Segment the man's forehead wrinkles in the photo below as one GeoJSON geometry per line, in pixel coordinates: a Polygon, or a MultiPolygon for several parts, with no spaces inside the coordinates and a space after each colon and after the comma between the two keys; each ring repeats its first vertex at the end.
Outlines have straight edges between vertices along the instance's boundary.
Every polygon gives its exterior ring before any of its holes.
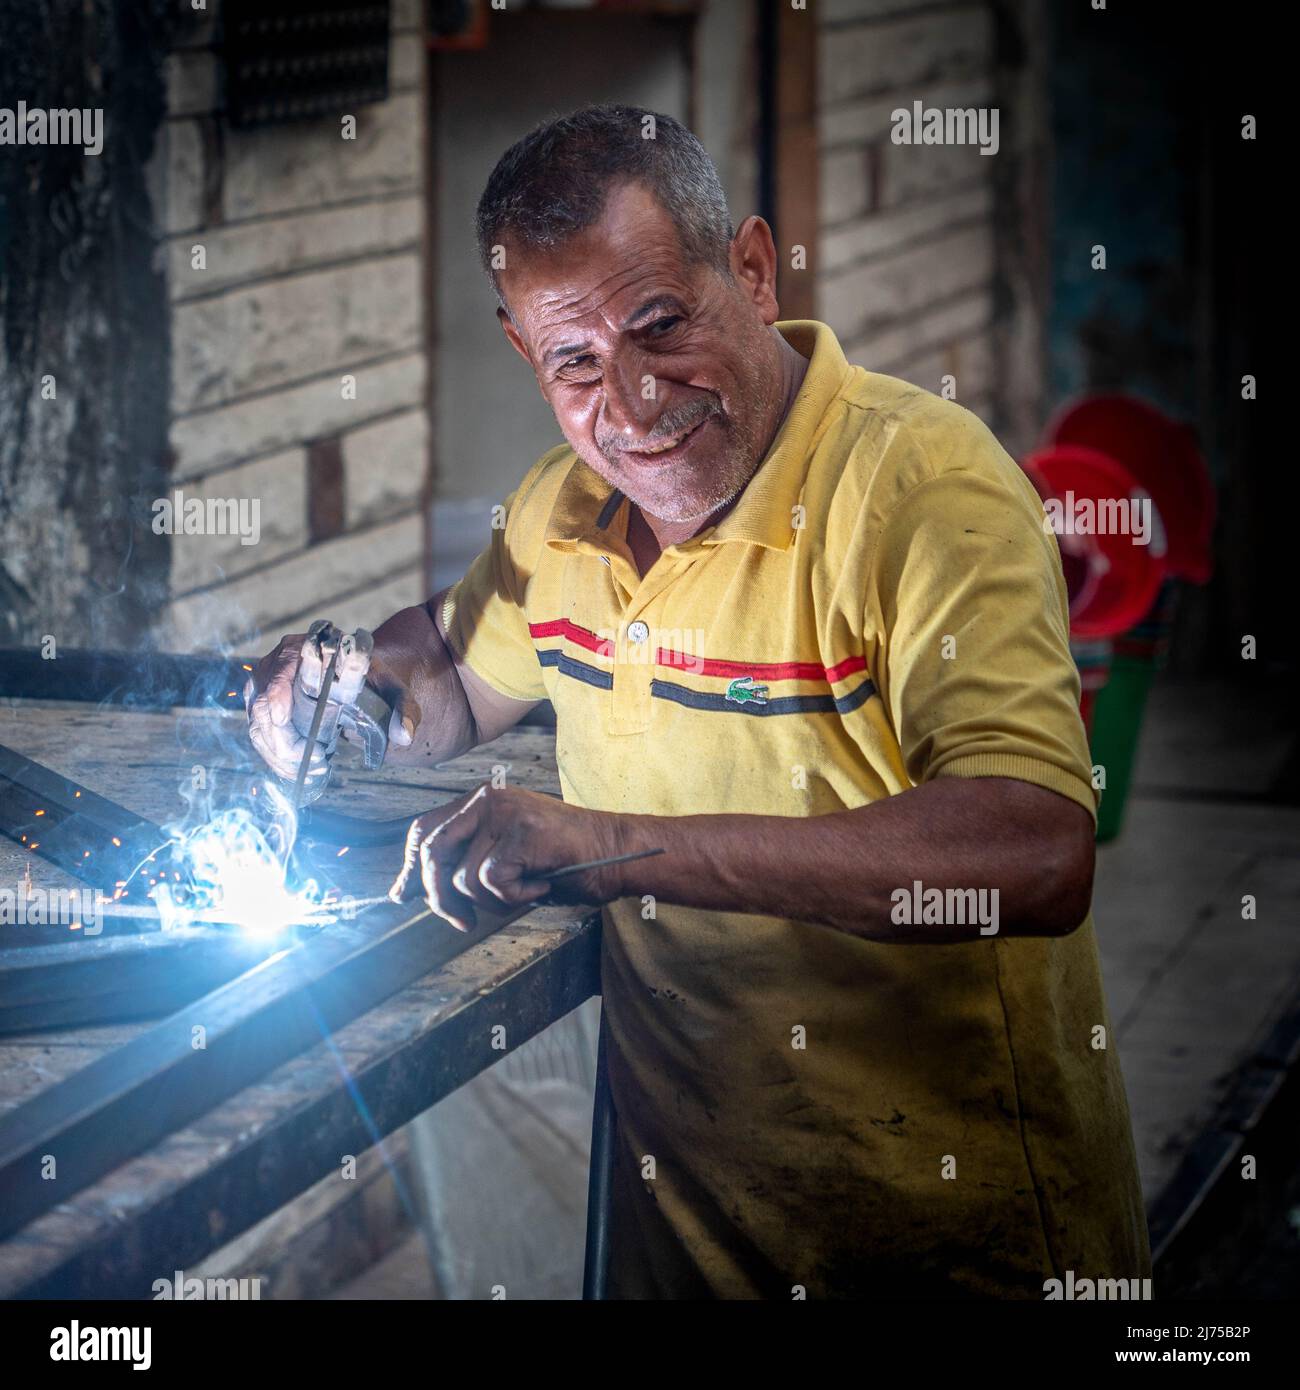
{"type": "Polygon", "coordinates": [[[646,297],[645,288],[637,288],[657,273],[659,267],[648,265],[620,269],[574,299],[568,298],[569,290],[541,291],[534,297],[534,311],[543,358],[548,359],[562,350],[584,346],[592,330],[602,324],[614,335],[665,302],[681,298],[674,289],[657,290],[646,297]],[[617,299],[623,299],[627,303],[616,307],[617,299]]]}

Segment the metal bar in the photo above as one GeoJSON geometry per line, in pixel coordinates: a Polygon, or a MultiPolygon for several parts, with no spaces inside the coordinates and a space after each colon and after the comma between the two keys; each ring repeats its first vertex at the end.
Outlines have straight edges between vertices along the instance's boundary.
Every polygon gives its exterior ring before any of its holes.
{"type": "Polygon", "coordinates": [[[96,888],[111,894],[116,883],[125,880],[141,860],[167,840],[159,827],[114,802],[10,748],[0,744],[0,833],[96,888]]]}
{"type": "Polygon", "coordinates": [[[593,1105],[583,1289],[583,1300],[604,1300],[606,1296],[609,1255],[608,1245],[616,1119],[607,1072],[607,1033],[605,1013],[602,1005],[597,1052],[597,1066],[593,1105]]]}
{"type": "Polygon", "coordinates": [[[93,938],[0,950],[0,1034],[126,1021],[172,1012],[249,969],[268,954],[267,944],[223,928],[187,928],[184,932],[93,938]]]}
{"type": "MultiPolygon", "coordinates": [[[[357,848],[403,843],[414,817],[410,816],[386,820],[366,820],[323,808],[317,804],[301,809],[298,820],[298,841],[308,844],[314,842],[335,845],[345,844],[357,848]]],[[[435,787],[431,790],[451,790],[464,795],[463,789],[441,788],[435,787]]]]}
{"type": "Polygon", "coordinates": [[[328,1036],[403,987],[453,959],[505,923],[482,913],[474,931],[460,933],[410,905],[378,906],[358,924],[336,926],[270,959],[195,1002],[0,1118],[0,1233],[3,1237],[273,1068],[328,1036]],[[55,1184],[41,1178],[42,1155],[57,1158],[59,1179],[55,1184]]]}
{"type": "MultiPolygon", "coordinates": [[[[94,649],[65,649],[54,659],[46,659],[39,648],[0,648],[0,698],[82,702],[147,710],[162,710],[179,707],[243,710],[243,686],[259,658],[208,654],[187,655],[152,651],[123,652],[94,649]]],[[[548,701],[542,701],[519,721],[521,726],[555,727],[554,713],[548,701]]]]}
{"type": "Polygon", "coordinates": [[[512,1046],[519,1046],[592,996],[599,988],[600,918],[595,913],[574,926],[562,942],[510,974],[489,994],[474,993],[430,1025],[405,1037],[394,1047],[381,1047],[343,1083],[325,1085],[283,1115],[241,1133],[239,1143],[217,1145],[201,1165],[187,1169],[175,1186],[152,1181],[140,1205],[123,1209],[119,1196],[95,1235],[65,1241],[63,1253],[18,1240],[0,1247],[0,1296],[8,1298],[149,1298],[160,1271],[187,1269],[338,1168],[340,1154],[359,1154],[500,1060],[503,1054],[493,1047],[493,1028],[505,1024],[512,1046]]]}
{"type": "Polygon", "coordinates": [[[148,651],[135,652],[65,649],[55,659],[46,659],[38,648],[0,648],[0,697],[49,700],[72,700],[127,706],[138,709],[165,709],[178,706],[243,709],[242,688],[255,662],[253,658],[187,655],[148,651]]]}
{"type": "MultiPolygon", "coordinates": [[[[230,980],[268,954],[268,946],[233,932],[193,928],[177,934],[163,934],[153,906],[101,903],[95,937],[85,935],[86,914],[75,940],[65,927],[61,941],[51,941],[51,925],[8,926],[0,950],[0,1034],[117,1022],[168,1013],[230,980]]],[[[0,831],[107,895],[151,852],[167,841],[164,832],[150,821],[0,744],[0,831]]]]}
{"type": "MultiPolygon", "coordinates": [[[[314,804],[301,809],[298,819],[298,840],[305,844],[347,845],[360,848],[403,843],[414,817],[410,815],[384,820],[357,818],[314,804]]],[[[426,790],[447,792],[455,796],[464,796],[469,788],[430,783],[426,790]]],[[[558,800],[562,799],[549,792],[539,792],[558,800]]]]}
{"type": "Polygon", "coordinates": [[[1159,1265],[1200,1212],[1225,1185],[1224,1175],[1239,1155],[1247,1136],[1252,1135],[1264,1120],[1290,1082],[1293,1093],[1300,1062],[1300,995],[1277,1021],[1262,1046],[1252,1051],[1231,1078],[1230,1084],[1212,1120],[1202,1128],[1185,1153],[1178,1168],[1148,1208],[1148,1230],[1153,1263],[1159,1265]]]}

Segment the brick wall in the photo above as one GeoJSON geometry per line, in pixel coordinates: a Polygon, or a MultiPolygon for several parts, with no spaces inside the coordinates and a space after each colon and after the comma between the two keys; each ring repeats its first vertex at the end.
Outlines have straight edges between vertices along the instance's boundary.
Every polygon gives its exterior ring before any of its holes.
{"type": "Polygon", "coordinates": [[[419,0],[393,0],[388,101],[356,109],[356,139],[344,140],[339,116],[246,130],[231,129],[221,109],[220,55],[213,21],[195,20],[178,35],[166,62],[167,116],[150,172],[170,302],[172,486],[188,497],[259,500],[261,539],[247,546],[236,536],[175,536],[172,545],[170,600],[160,618],[160,645],[181,650],[224,642],[253,653],[322,615],[347,625],[374,625],[399,607],[425,598],[423,498],[428,468],[424,286],[421,254],[425,217],[425,102],[419,0]],[[206,264],[195,269],[195,248],[202,246],[206,264]]]}
{"type": "Polygon", "coordinates": [[[939,392],[945,375],[955,378],[955,398],[990,422],[1014,450],[1028,447],[1037,430],[1044,384],[1036,321],[1041,307],[1039,260],[1043,239],[1035,108],[1046,58],[1032,2],[922,3],[918,0],[821,0],[816,7],[820,181],[819,253],[815,262],[818,315],[834,327],[851,360],[939,392]],[[928,108],[999,107],[999,151],[988,157],[975,145],[898,145],[891,140],[892,113],[919,100],[928,108]]]}

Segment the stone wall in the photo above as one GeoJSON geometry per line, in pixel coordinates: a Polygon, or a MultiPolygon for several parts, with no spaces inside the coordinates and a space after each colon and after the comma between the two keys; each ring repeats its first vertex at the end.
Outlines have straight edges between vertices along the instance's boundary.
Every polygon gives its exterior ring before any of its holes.
{"type": "Polygon", "coordinates": [[[357,108],[355,139],[345,139],[340,115],[240,131],[224,120],[216,22],[195,23],[178,37],[166,61],[167,115],[151,177],[170,304],[170,435],[172,485],[186,498],[257,499],[261,532],[255,545],[235,535],[179,536],[173,539],[169,602],[159,620],[162,644],[179,650],[225,643],[253,653],[322,615],[346,625],[375,625],[399,607],[427,597],[424,569],[428,445],[423,248],[426,185],[424,59],[418,0],[394,0],[387,101],[357,108]]]}
{"type": "Polygon", "coordinates": [[[938,392],[951,376],[956,399],[988,420],[1018,450],[1029,446],[1039,428],[1043,379],[1036,315],[1041,311],[1045,208],[1041,196],[1041,106],[1045,51],[1035,7],[1023,0],[994,3],[921,3],[917,0],[823,0],[817,5],[820,175],[820,240],[816,265],[818,315],[834,327],[850,359],[938,392]],[[892,140],[893,112],[920,100],[925,108],[999,108],[998,150],[990,156],[971,144],[902,144],[892,140]]]}
{"type": "Polygon", "coordinates": [[[167,483],[167,301],[163,274],[154,257],[152,211],[143,172],[163,116],[164,6],[162,0],[0,0],[0,104],[9,109],[102,111],[101,148],[92,154],[81,144],[0,145],[0,645],[42,643],[48,655],[70,646],[126,647],[137,643],[166,595],[170,546],[150,531],[150,503],[167,483]]]}

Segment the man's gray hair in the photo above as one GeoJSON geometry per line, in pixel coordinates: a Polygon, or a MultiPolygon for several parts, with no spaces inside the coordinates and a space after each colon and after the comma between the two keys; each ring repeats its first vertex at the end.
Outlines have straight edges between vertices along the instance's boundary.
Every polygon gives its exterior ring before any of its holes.
{"type": "Polygon", "coordinates": [[[728,208],[715,166],[700,141],[684,125],[667,115],[625,105],[591,105],[541,124],[506,151],[495,166],[477,206],[476,227],[480,258],[507,313],[493,259],[494,248],[509,242],[520,248],[551,249],[599,220],[613,185],[636,181],[649,189],[673,221],[683,253],[689,262],[710,265],[729,276],[729,248],[733,233],[728,208]]]}

